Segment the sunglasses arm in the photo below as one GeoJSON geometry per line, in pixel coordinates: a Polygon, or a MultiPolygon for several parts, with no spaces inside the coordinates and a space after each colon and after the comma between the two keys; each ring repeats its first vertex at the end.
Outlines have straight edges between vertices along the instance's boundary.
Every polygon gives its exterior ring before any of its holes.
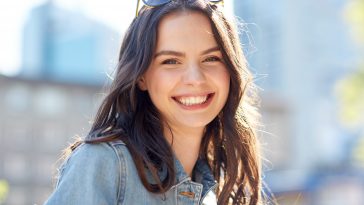
{"type": "Polygon", "coordinates": [[[135,16],[138,17],[138,13],[139,5],[140,0],[137,0],[136,14],[135,16]]]}

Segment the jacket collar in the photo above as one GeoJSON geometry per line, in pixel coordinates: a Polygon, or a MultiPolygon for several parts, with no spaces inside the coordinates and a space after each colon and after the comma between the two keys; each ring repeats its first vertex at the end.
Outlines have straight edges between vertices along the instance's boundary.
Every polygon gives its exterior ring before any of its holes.
{"type": "Polygon", "coordinates": [[[193,179],[190,178],[184,170],[184,169],[180,161],[175,157],[174,158],[175,165],[176,171],[176,180],[177,180],[176,184],[178,184],[182,182],[187,180],[192,181],[199,183],[203,185],[202,194],[202,196],[205,196],[210,189],[214,187],[217,183],[206,160],[200,158],[197,160],[193,170],[193,179]]]}
{"type": "MultiPolygon", "coordinates": [[[[176,182],[174,186],[178,186],[181,183],[188,181],[192,181],[202,184],[203,186],[201,196],[205,196],[209,190],[213,188],[217,183],[206,160],[202,159],[197,160],[193,170],[193,179],[189,176],[187,174],[184,170],[184,169],[180,161],[174,156],[174,161],[176,173],[176,182]]],[[[158,172],[160,179],[164,179],[167,175],[167,170],[164,166],[162,170],[158,172]]],[[[147,173],[147,178],[150,183],[156,183],[152,175],[148,170],[147,173]]]]}

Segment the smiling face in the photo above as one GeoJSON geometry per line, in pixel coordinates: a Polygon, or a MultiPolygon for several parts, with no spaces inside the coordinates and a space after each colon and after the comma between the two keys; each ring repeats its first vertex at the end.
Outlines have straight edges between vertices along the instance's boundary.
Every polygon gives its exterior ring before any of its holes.
{"type": "Polygon", "coordinates": [[[178,128],[203,128],[216,117],[223,107],[227,99],[229,91],[230,78],[229,73],[223,61],[222,54],[214,37],[209,20],[206,16],[197,12],[184,11],[167,15],[160,22],[158,30],[157,44],[154,57],[149,67],[142,77],[138,84],[141,90],[148,91],[150,97],[153,103],[160,113],[163,121],[168,123],[171,127],[178,128]]]}

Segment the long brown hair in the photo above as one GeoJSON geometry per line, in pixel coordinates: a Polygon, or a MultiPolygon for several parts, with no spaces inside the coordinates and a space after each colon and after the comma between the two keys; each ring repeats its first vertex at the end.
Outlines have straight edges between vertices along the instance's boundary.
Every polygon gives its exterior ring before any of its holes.
{"type": "Polygon", "coordinates": [[[222,11],[215,5],[211,5],[202,0],[185,1],[181,0],[175,0],[167,4],[153,8],[143,7],[138,16],[132,22],[125,35],[121,46],[118,64],[114,79],[107,94],[98,111],[95,120],[89,133],[85,140],[86,143],[97,143],[120,139],[125,143],[131,154],[138,171],[139,176],[146,189],[155,193],[165,193],[175,182],[175,169],[173,159],[173,152],[170,145],[164,137],[160,114],[151,101],[147,92],[143,92],[138,88],[137,83],[149,66],[155,51],[158,25],[162,18],[170,13],[182,11],[192,11],[201,13],[209,18],[214,36],[219,46],[230,75],[230,89],[227,101],[225,105],[218,116],[206,126],[200,149],[200,157],[207,160],[218,183],[217,192],[218,204],[246,204],[253,205],[260,204],[261,198],[261,169],[258,145],[254,125],[256,119],[255,98],[256,94],[251,74],[247,68],[247,64],[240,43],[236,26],[234,22],[227,20],[222,11]],[[158,170],[162,165],[167,168],[168,176],[162,180],[158,177],[158,170]],[[150,170],[158,185],[149,183],[146,177],[145,168],[150,170]]]}

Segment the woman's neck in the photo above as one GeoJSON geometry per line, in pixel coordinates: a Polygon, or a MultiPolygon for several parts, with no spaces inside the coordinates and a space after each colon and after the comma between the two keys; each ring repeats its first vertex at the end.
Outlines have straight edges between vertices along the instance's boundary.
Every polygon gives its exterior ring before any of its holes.
{"type": "Polygon", "coordinates": [[[171,145],[172,149],[175,153],[177,158],[181,163],[186,173],[191,177],[192,175],[192,171],[199,156],[200,146],[203,134],[203,128],[183,129],[178,129],[172,127],[165,129],[165,135],[168,141],[171,145]]]}

